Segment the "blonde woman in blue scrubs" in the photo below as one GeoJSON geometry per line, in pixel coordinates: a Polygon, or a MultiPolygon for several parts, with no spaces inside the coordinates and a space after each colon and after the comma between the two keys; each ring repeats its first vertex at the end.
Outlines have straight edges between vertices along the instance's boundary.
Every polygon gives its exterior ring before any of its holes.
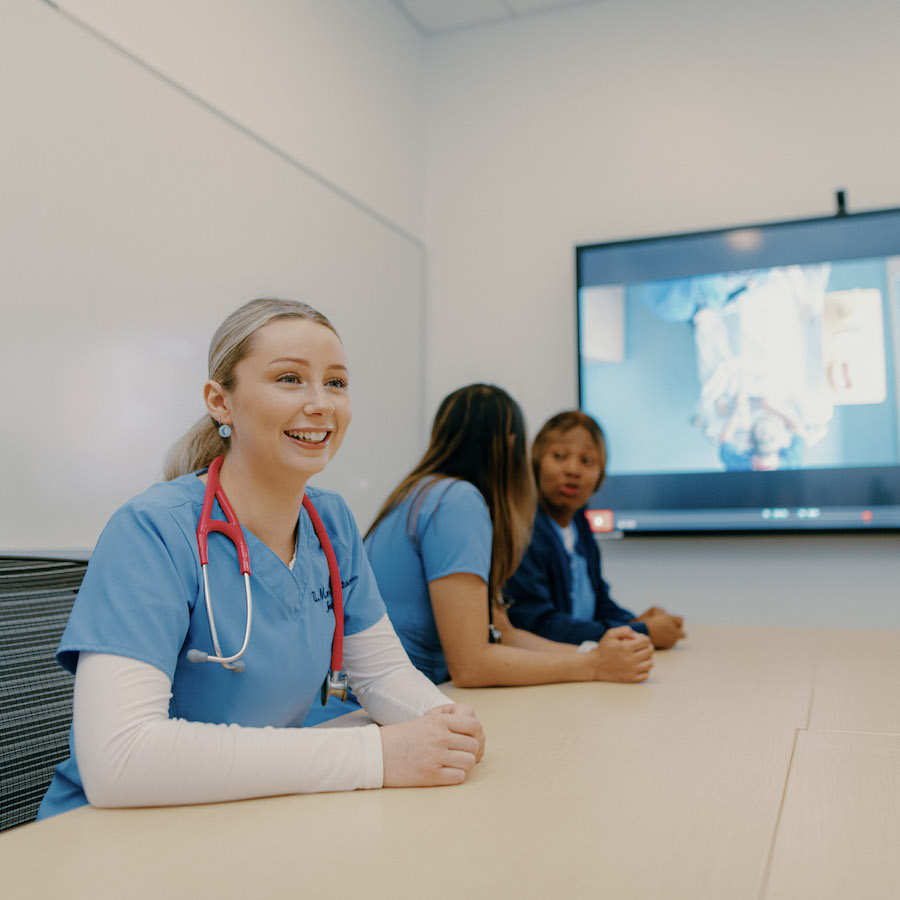
{"type": "MultiPolygon", "coordinates": [[[[409,662],[391,626],[350,511],[336,493],[307,487],[307,480],[324,468],[342,444],[351,416],[347,362],[342,344],[330,321],[309,306],[292,301],[256,299],[229,316],[213,337],[204,396],[207,414],[173,449],[164,481],[125,504],[111,519],[98,541],[58,651],[59,662],[75,674],[71,756],[57,768],[38,818],[84,805],[112,807],[201,803],[280,794],[382,787],[461,783],[484,752],[484,731],[471,708],[453,704],[409,662]],[[253,602],[252,631],[241,673],[188,659],[191,648],[212,649],[196,535],[209,464],[224,454],[219,481],[240,522],[249,548],[253,602]],[[344,666],[352,691],[378,724],[334,730],[299,728],[318,695],[329,666],[335,624],[326,557],[301,501],[307,494],[329,533],[344,585],[344,666]]],[[[209,576],[219,642],[226,649],[241,647],[246,619],[244,583],[233,543],[214,533],[209,539],[209,576]]]]}

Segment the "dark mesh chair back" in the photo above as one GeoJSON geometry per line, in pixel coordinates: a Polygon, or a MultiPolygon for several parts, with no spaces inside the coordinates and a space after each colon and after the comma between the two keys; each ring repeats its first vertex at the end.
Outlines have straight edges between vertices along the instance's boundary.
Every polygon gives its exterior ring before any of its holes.
{"type": "Polygon", "coordinates": [[[73,677],[55,662],[54,655],[87,565],[84,561],[0,557],[0,831],[35,820],[38,806],[51,780],[54,766],[68,756],[68,734],[71,722],[73,677]]]}

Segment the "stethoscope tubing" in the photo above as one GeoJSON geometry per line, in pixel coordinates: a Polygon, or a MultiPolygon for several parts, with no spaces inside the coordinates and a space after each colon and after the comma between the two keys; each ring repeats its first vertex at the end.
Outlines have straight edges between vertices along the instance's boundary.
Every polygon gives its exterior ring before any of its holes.
{"type": "MultiPolygon", "coordinates": [[[[240,673],[244,668],[244,663],[239,661],[246,651],[249,643],[252,619],[252,596],[249,573],[243,573],[245,588],[247,617],[243,642],[237,653],[228,657],[224,655],[219,642],[215,624],[207,573],[208,564],[201,564],[201,570],[203,576],[206,606],[215,655],[204,654],[205,659],[197,661],[217,662],[240,673]]],[[[199,656],[200,651],[190,651],[199,656]]]]}
{"type": "Polygon", "coordinates": [[[321,546],[325,554],[328,565],[335,625],[332,648],[331,663],[332,672],[340,672],[342,665],[343,639],[343,617],[342,584],[336,556],[324,525],[317,511],[308,497],[304,494],[302,504],[310,519],[321,546]]]}
{"type": "MultiPolygon", "coordinates": [[[[237,673],[244,671],[245,663],[241,658],[248,648],[252,621],[252,599],[249,549],[240,524],[220,484],[219,473],[225,456],[219,456],[209,465],[205,493],[197,530],[198,551],[204,587],[205,602],[215,656],[193,648],[187,652],[187,659],[192,662],[215,662],[237,673]],[[222,651],[216,628],[208,576],[208,536],[211,531],[221,532],[234,543],[238,554],[240,570],[244,578],[247,616],[243,641],[237,653],[227,656],[222,651]],[[218,500],[226,520],[212,519],[213,500],[218,500]]],[[[331,667],[323,685],[322,698],[323,705],[332,694],[343,700],[347,695],[346,677],[342,674],[343,638],[343,608],[342,585],[337,558],[323,522],[309,498],[304,494],[302,502],[327,560],[335,621],[331,658],[331,667]]]]}

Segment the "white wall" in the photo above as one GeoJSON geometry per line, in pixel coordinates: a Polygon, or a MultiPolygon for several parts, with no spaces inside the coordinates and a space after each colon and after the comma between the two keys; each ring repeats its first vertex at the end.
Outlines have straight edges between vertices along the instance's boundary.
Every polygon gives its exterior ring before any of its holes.
{"type": "MultiPolygon", "coordinates": [[[[900,21],[896,0],[864,0],[835,7],[808,0],[612,0],[424,41],[387,0],[61,0],[59,11],[41,0],[5,0],[0,9],[0,279],[4,308],[0,345],[0,550],[89,547],[114,506],[155,478],[163,450],[198,413],[203,351],[215,324],[243,299],[268,293],[301,297],[331,313],[344,335],[353,365],[355,414],[350,436],[325,476],[347,496],[362,524],[420,451],[432,410],[448,390],[477,379],[503,384],[522,402],[533,430],[549,413],[575,404],[573,248],[576,243],[831,213],[835,188],[846,187],[851,211],[900,204],[895,37],[900,21]],[[424,238],[428,250],[427,317],[423,314],[424,238]]],[[[604,545],[607,574],[624,604],[667,603],[695,620],[900,627],[895,537],[629,540],[604,545]]]]}
{"type": "MultiPolygon", "coordinates": [[[[532,432],[551,414],[576,403],[573,247],[577,244],[833,213],[835,189],[847,188],[850,211],[900,205],[900,120],[895,113],[900,84],[896,53],[900,6],[893,0],[864,0],[851,4],[824,4],[810,0],[609,0],[498,26],[450,35],[430,43],[428,61],[425,233],[428,250],[428,409],[451,389],[476,379],[499,383],[522,402],[532,432]]],[[[616,597],[628,606],[670,605],[697,621],[782,621],[900,628],[896,538],[629,539],[604,545],[604,563],[616,597]]]]}
{"type": "Polygon", "coordinates": [[[0,341],[2,408],[0,431],[0,550],[64,550],[90,547],[112,510],[158,477],[164,451],[201,414],[206,348],[214,328],[233,309],[254,296],[287,296],[308,301],[329,315],[342,333],[350,361],[356,415],[340,455],[316,482],[341,490],[364,525],[421,450],[425,428],[421,387],[424,252],[416,234],[421,196],[420,97],[423,40],[388,2],[205,2],[65,2],[63,12],[37,0],[6,0],[0,13],[0,120],[0,288],[5,306],[0,341]],[[389,449],[382,449],[387,421],[393,431],[389,449]],[[396,386],[386,410],[384,384],[396,386]]]}
{"type": "Polygon", "coordinates": [[[424,40],[387,0],[152,0],[54,0],[61,10],[185,88],[196,97],[288,153],[323,181],[411,235],[420,234],[422,193],[422,133],[424,40]]]}

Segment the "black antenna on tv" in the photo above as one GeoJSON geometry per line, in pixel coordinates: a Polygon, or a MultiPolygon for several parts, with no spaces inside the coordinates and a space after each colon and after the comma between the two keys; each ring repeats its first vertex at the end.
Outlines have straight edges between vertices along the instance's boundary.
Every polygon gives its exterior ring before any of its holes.
{"type": "Polygon", "coordinates": [[[845,190],[841,189],[836,191],[836,200],[837,208],[835,213],[836,217],[843,217],[848,215],[846,207],[846,195],[845,190]]]}

